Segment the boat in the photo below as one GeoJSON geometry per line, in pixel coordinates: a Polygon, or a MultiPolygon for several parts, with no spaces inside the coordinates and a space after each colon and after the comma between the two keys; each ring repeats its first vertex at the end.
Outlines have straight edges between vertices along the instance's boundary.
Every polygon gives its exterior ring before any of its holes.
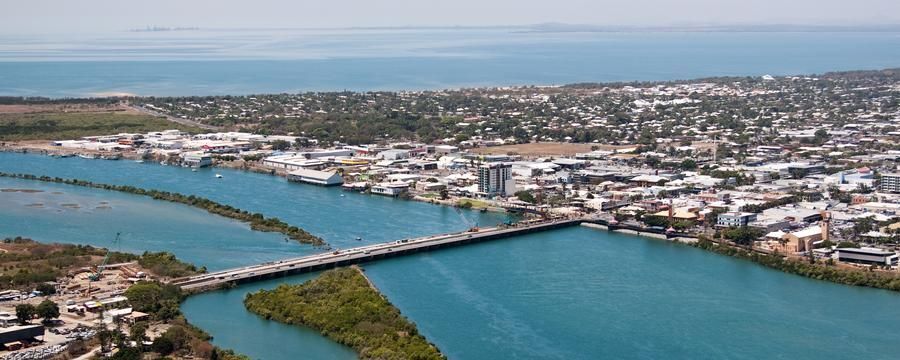
{"type": "Polygon", "coordinates": [[[193,172],[197,172],[197,169],[193,168],[190,170],[193,172]]]}
{"type": "Polygon", "coordinates": [[[356,237],[356,241],[362,241],[362,238],[360,237],[356,237]]]}
{"type": "Polygon", "coordinates": [[[344,197],[344,194],[340,194],[340,197],[344,197]]]}
{"type": "Polygon", "coordinates": [[[136,163],[142,163],[145,161],[143,160],[135,160],[136,163]]]}
{"type": "Polygon", "coordinates": [[[79,154],[78,157],[85,159],[95,159],[98,157],[95,155],[83,154],[79,154]]]}
{"type": "Polygon", "coordinates": [[[224,177],[220,174],[215,174],[215,177],[218,178],[222,178],[224,177]]]}

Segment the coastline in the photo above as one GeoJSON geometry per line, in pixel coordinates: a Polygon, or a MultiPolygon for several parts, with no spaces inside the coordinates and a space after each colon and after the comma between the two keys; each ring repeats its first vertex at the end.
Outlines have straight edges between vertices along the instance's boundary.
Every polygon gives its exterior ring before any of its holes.
{"type": "Polygon", "coordinates": [[[317,246],[327,247],[327,243],[320,237],[313,235],[298,227],[289,225],[277,218],[265,216],[259,213],[252,214],[237,208],[197,196],[163,191],[144,189],[130,186],[112,185],[74,179],[55,178],[47,176],[39,176],[28,174],[15,174],[0,172],[0,177],[55,183],[128,193],[138,195],[147,196],[157,200],[162,200],[186,205],[205,210],[210,213],[240,221],[249,224],[252,230],[268,232],[279,232],[296,241],[317,246]]]}
{"type": "Polygon", "coordinates": [[[341,344],[350,347],[363,359],[446,359],[439,349],[419,332],[415,324],[401,314],[399,309],[395,306],[373,285],[360,268],[351,266],[325,271],[313,279],[298,285],[280,285],[274,289],[247,294],[244,300],[245,309],[264,318],[291,325],[308,327],[341,344]]]}
{"type": "MultiPolygon", "coordinates": [[[[79,154],[88,154],[100,156],[109,155],[118,155],[127,160],[139,160],[143,158],[133,151],[119,152],[110,152],[82,149],[75,150],[58,148],[50,145],[39,145],[40,143],[49,144],[49,140],[0,143],[0,152],[8,152],[34,154],[49,156],[71,156],[79,154]]],[[[213,162],[212,167],[229,169],[264,174],[286,178],[288,173],[282,169],[268,167],[260,164],[234,161],[224,161],[218,160],[213,162]]],[[[419,195],[396,197],[399,199],[423,202],[435,205],[454,207],[460,207],[459,201],[471,201],[466,198],[452,200],[450,199],[444,200],[424,197],[419,195]]],[[[509,213],[505,209],[493,206],[470,208],[477,211],[486,211],[498,213],[509,213]]]]}

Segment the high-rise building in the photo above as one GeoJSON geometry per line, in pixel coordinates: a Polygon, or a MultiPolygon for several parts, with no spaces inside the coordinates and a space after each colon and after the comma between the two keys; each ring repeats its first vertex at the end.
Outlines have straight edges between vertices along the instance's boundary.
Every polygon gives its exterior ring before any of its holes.
{"type": "Polygon", "coordinates": [[[884,192],[900,193],[900,173],[885,173],[881,175],[879,189],[884,192]]]}
{"type": "Polygon", "coordinates": [[[515,193],[515,181],[512,177],[512,167],[510,164],[498,163],[490,163],[479,166],[478,171],[478,191],[482,196],[491,197],[499,195],[510,196],[515,193]]]}

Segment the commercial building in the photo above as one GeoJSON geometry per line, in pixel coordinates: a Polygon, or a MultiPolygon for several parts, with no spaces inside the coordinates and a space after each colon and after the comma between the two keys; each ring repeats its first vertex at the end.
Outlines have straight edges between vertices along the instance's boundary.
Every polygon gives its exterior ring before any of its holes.
{"type": "Polygon", "coordinates": [[[837,256],[839,261],[846,262],[870,265],[879,265],[896,266],[898,263],[898,256],[895,252],[874,248],[836,248],[837,256]]]}
{"type": "Polygon", "coordinates": [[[15,325],[18,321],[18,319],[14,314],[7,312],[0,312],[0,327],[7,327],[15,325]]]}
{"type": "Polygon", "coordinates": [[[304,169],[299,169],[290,172],[288,175],[288,180],[307,183],[324,186],[331,186],[340,185],[344,182],[339,173],[304,169]]]}
{"type": "Polygon", "coordinates": [[[492,197],[497,195],[510,196],[515,193],[515,181],[512,177],[512,168],[510,164],[496,162],[482,165],[478,169],[478,193],[487,197],[492,197]]]}
{"type": "Polygon", "coordinates": [[[16,326],[0,329],[0,342],[6,350],[14,350],[22,347],[23,342],[32,342],[35,338],[44,336],[45,330],[44,325],[25,325],[23,326],[16,326]]]}
{"type": "Polygon", "coordinates": [[[212,157],[208,154],[201,152],[189,152],[181,154],[182,160],[183,165],[197,168],[211,166],[212,164],[212,157]]]}
{"type": "Polygon", "coordinates": [[[372,186],[370,190],[372,194],[395,197],[400,195],[408,191],[409,187],[408,183],[400,182],[395,183],[382,183],[372,186]]]}
{"type": "Polygon", "coordinates": [[[718,215],[717,220],[717,225],[723,227],[738,227],[747,226],[751,222],[755,221],[757,216],[755,213],[737,212],[727,212],[718,215]]]}

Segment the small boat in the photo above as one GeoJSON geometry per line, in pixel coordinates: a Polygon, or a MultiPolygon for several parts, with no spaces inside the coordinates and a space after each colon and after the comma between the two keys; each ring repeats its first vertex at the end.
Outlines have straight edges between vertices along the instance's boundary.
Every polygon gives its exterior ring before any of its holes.
{"type": "Polygon", "coordinates": [[[135,160],[136,163],[144,163],[144,160],[135,160]]]}
{"type": "Polygon", "coordinates": [[[356,241],[362,241],[362,238],[360,237],[356,237],[356,241]]]}
{"type": "Polygon", "coordinates": [[[344,197],[344,194],[340,194],[340,197],[344,197]]]}
{"type": "Polygon", "coordinates": [[[165,161],[161,161],[160,164],[161,165],[165,166],[166,165],[165,161]]]}
{"type": "Polygon", "coordinates": [[[193,168],[190,170],[193,172],[197,172],[197,169],[193,168]]]}
{"type": "Polygon", "coordinates": [[[220,174],[215,174],[215,177],[218,178],[222,178],[224,177],[220,174]]]}

